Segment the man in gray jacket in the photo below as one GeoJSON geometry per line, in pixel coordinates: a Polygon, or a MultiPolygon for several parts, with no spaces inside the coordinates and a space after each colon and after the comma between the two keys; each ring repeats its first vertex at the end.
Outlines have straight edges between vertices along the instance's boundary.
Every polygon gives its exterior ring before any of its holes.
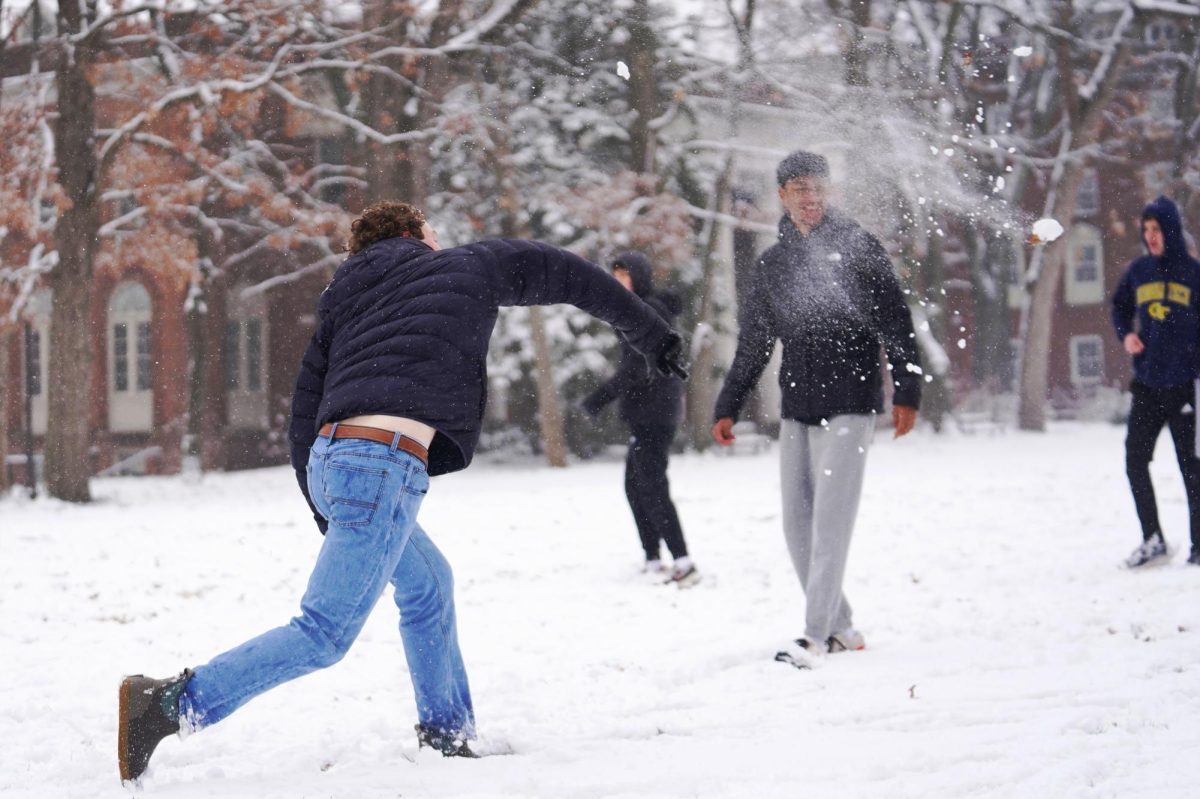
{"type": "Polygon", "coordinates": [[[771,357],[777,338],[784,343],[779,380],[782,391],[781,478],[784,532],[793,563],[807,599],[805,633],[777,654],[776,659],[806,669],[819,654],[865,648],[863,637],[852,626],[851,610],[841,587],[876,415],[883,410],[881,347],[885,351],[894,388],[893,419],[897,438],[909,432],[916,422],[922,379],[911,316],[886,251],[877,239],[840,211],[827,207],[829,167],[824,156],[798,150],[777,166],[779,194],[785,213],[780,222],[778,242],[763,253],[755,267],[744,306],[739,311],[738,349],[716,404],[713,437],[721,445],[733,444],[732,424],[771,357]]]}

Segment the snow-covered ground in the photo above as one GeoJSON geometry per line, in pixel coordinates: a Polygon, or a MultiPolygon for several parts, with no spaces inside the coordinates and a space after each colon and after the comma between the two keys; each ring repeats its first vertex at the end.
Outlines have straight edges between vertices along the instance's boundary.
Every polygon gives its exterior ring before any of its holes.
{"type": "MultiPolygon", "coordinates": [[[[1164,523],[1177,552],[1170,565],[1132,574],[1117,565],[1139,539],[1123,473],[1122,428],[1106,425],[1059,425],[1048,434],[934,435],[925,430],[896,443],[880,430],[871,461],[846,587],[868,650],[831,656],[817,670],[802,672],[772,661],[777,646],[802,632],[803,602],[779,532],[777,454],[677,456],[670,474],[690,545],[706,579],[691,591],[646,584],[638,573],[640,555],[621,489],[620,462],[584,463],[565,470],[485,463],[434,482],[421,519],[456,568],[462,642],[472,680],[483,750],[514,752],[469,762],[416,751],[412,697],[391,601],[382,601],[345,661],[261,697],[215,728],[161,745],[145,781],[144,794],[165,797],[625,797],[1195,797],[1200,789],[1200,568],[1186,566],[1186,512],[1178,474],[1165,439],[1154,467],[1164,523]]],[[[98,502],[86,508],[10,496],[0,502],[0,791],[3,797],[123,797],[115,761],[116,686],[122,673],[173,674],[290,617],[320,542],[287,468],[243,473],[95,481],[98,502]]]]}

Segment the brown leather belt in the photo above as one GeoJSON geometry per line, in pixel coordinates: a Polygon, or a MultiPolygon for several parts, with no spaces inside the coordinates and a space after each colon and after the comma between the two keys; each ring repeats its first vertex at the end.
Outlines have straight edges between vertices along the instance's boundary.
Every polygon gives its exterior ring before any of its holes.
{"type": "Polygon", "coordinates": [[[418,458],[428,468],[428,453],[427,448],[411,438],[391,431],[373,427],[352,425],[343,425],[339,424],[335,427],[334,423],[327,423],[319,430],[319,435],[339,439],[348,438],[369,440],[391,446],[396,440],[396,447],[418,458]]]}

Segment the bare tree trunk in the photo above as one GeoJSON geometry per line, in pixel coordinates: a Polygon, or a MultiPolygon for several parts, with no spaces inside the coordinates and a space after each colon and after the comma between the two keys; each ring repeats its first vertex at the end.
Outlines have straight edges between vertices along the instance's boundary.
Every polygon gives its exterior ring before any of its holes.
{"type": "MultiPolygon", "coordinates": [[[[88,479],[92,469],[89,460],[92,367],[91,324],[93,266],[100,222],[99,177],[94,143],[95,133],[94,91],[86,74],[92,59],[91,45],[84,40],[70,46],[72,51],[59,59],[56,69],[57,105],[71,112],[57,115],[54,122],[55,154],[59,183],[71,204],[60,214],[55,233],[59,262],[48,278],[53,292],[48,368],[48,426],[45,441],[45,474],[49,495],[72,502],[90,502],[88,479]]],[[[83,3],[59,4],[59,31],[78,33],[83,25],[83,3]]]]}
{"type": "Polygon", "coordinates": [[[647,0],[639,0],[629,18],[630,35],[627,44],[627,58],[629,62],[629,92],[630,104],[635,112],[635,117],[630,125],[631,167],[635,172],[651,174],[655,171],[656,134],[650,124],[660,112],[657,90],[657,38],[649,23],[650,12],[647,0]]]}
{"type": "Polygon", "coordinates": [[[542,308],[537,305],[528,308],[532,342],[535,356],[535,373],[539,410],[539,425],[548,463],[553,467],[567,467],[567,451],[562,406],[555,381],[552,361],[546,333],[542,308]]]}
{"type": "Polygon", "coordinates": [[[8,378],[11,368],[10,353],[14,338],[13,334],[14,328],[10,326],[0,326],[0,495],[9,488],[7,459],[10,441],[9,422],[13,397],[17,392],[12,391],[8,378]]]}
{"type": "MultiPolygon", "coordinates": [[[[718,384],[716,370],[715,330],[718,307],[716,300],[716,280],[720,271],[721,259],[718,249],[720,241],[720,224],[712,220],[708,220],[701,283],[700,307],[696,332],[692,342],[692,376],[687,385],[687,436],[693,447],[704,448],[711,442],[710,431],[718,384]]],[[[720,212],[725,209],[733,172],[734,158],[730,154],[718,178],[709,209],[720,212]]]]}
{"type": "MultiPolygon", "coordinates": [[[[423,199],[412,194],[410,166],[407,162],[405,150],[396,145],[367,142],[364,146],[364,167],[366,175],[368,204],[396,198],[420,205],[423,199]]],[[[367,124],[385,134],[412,130],[413,118],[406,113],[407,104],[417,93],[416,85],[407,89],[386,75],[373,73],[367,79],[363,92],[363,111],[367,124]]],[[[409,28],[410,6],[405,0],[371,0],[363,3],[363,23],[366,30],[395,25],[391,38],[397,45],[405,44],[409,28]]],[[[387,56],[380,61],[383,66],[397,73],[415,77],[417,67],[400,56],[387,56]]]]}
{"type": "MultiPolygon", "coordinates": [[[[1037,269],[1036,280],[1032,287],[1026,327],[1023,338],[1024,348],[1022,357],[1020,402],[1018,413],[1018,425],[1022,430],[1044,431],[1046,426],[1046,404],[1049,380],[1049,362],[1054,312],[1058,304],[1063,277],[1067,245],[1066,241],[1060,240],[1046,246],[1033,261],[1032,268],[1037,269]]],[[[1082,165],[1072,163],[1062,168],[1061,179],[1051,185],[1051,199],[1046,205],[1049,217],[1060,220],[1071,220],[1075,214],[1076,199],[1083,172],[1082,165]]]]}
{"type": "MultiPolygon", "coordinates": [[[[1122,74],[1130,48],[1123,40],[1114,42],[1112,49],[1101,57],[1096,73],[1088,83],[1088,95],[1084,95],[1075,74],[1076,66],[1069,42],[1059,39],[1055,46],[1064,127],[1056,162],[1051,173],[1045,207],[1047,215],[1069,226],[1074,215],[1083,166],[1071,153],[1097,143],[1101,132],[1102,115],[1122,74]]],[[[1031,263],[1032,294],[1024,326],[1018,425],[1022,430],[1045,431],[1052,325],[1064,268],[1067,243],[1059,241],[1036,253],[1031,263]]],[[[1065,27],[1070,24],[1072,9],[1068,3],[1058,3],[1058,22],[1065,27]]],[[[1133,12],[1127,10],[1115,35],[1119,37],[1133,12]]]]}

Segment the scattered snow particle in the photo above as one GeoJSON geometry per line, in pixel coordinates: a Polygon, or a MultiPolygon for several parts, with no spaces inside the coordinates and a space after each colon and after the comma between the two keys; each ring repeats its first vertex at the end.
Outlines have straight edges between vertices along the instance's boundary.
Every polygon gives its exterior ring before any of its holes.
{"type": "Polygon", "coordinates": [[[829,469],[825,469],[824,472],[825,476],[831,476],[833,471],[829,469]]]}
{"type": "Polygon", "coordinates": [[[1030,46],[1021,46],[1013,49],[1013,55],[1022,58],[1028,57],[1033,54],[1033,48],[1030,46]]]}
{"type": "Polygon", "coordinates": [[[625,62],[622,61],[618,61],[616,71],[618,76],[626,80],[629,80],[631,76],[629,69],[625,62]]]}
{"type": "Polygon", "coordinates": [[[911,373],[919,374],[923,374],[923,370],[918,366],[910,362],[906,364],[906,370],[911,373]]]}
{"type": "Polygon", "coordinates": [[[965,349],[966,345],[966,343],[965,339],[960,338],[957,342],[957,346],[961,349],[965,349]]]}

